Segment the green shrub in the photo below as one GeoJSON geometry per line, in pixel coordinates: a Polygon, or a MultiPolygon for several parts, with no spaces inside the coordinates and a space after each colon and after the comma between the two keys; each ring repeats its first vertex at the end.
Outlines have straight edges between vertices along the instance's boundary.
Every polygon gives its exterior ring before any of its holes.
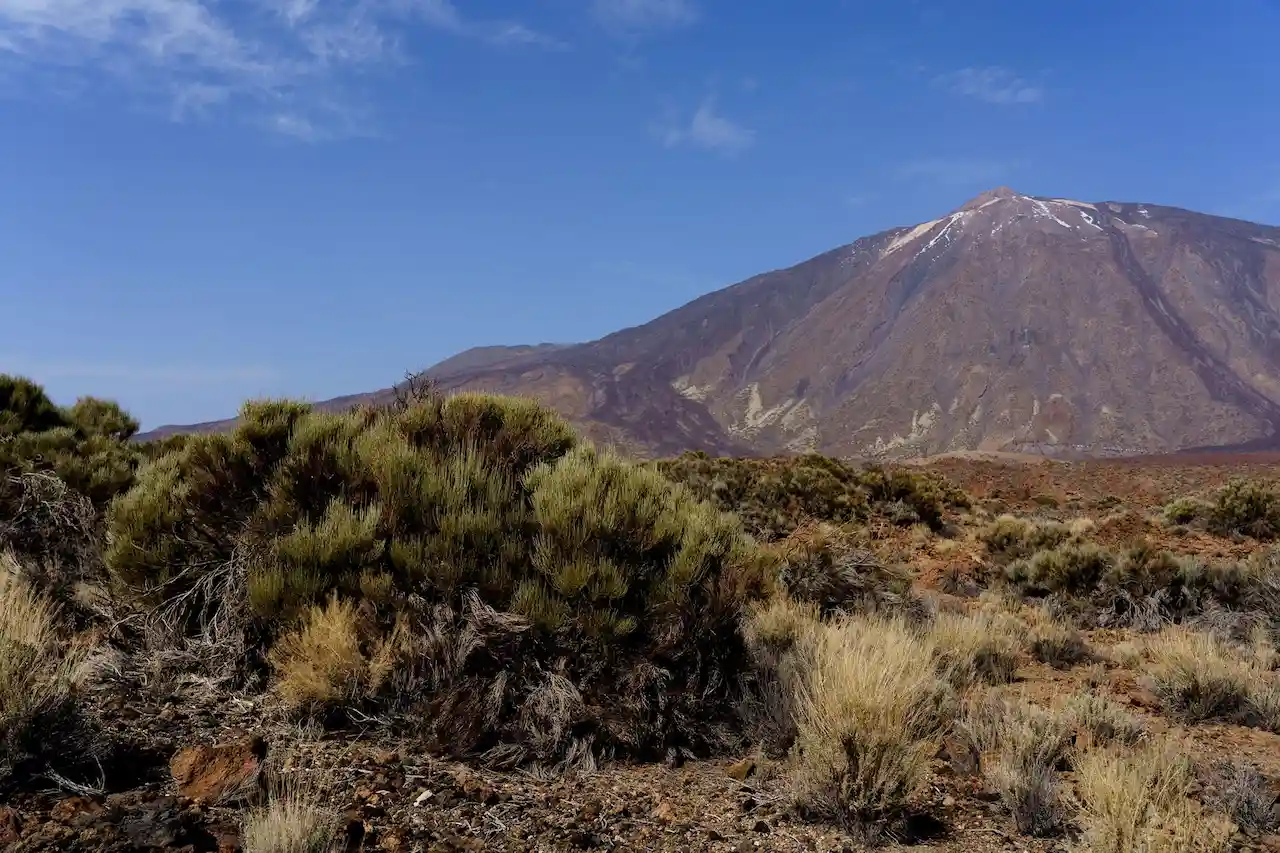
{"type": "Polygon", "coordinates": [[[55,474],[70,487],[101,507],[130,486],[140,457],[129,442],[139,425],[114,402],[85,397],[66,410],[53,405],[40,386],[25,379],[0,374],[0,478],[35,472],[55,474]]]}
{"type": "Polygon", "coordinates": [[[1039,522],[1010,515],[1001,515],[979,532],[979,538],[995,561],[1001,565],[1030,557],[1038,552],[1054,548],[1077,538],[1068,526],[1058,522],[1039,522]]]}
{"type": "Polygon", "coordinates": [[[443,743],[462,751],[492,751],[559,760],[582,755],[585,745],[643,755],[665,749],[711,747],[731,714],[731,685],[747,663],[736,625],[742,605],[771,592],[776,560],[746,537],[739,522],[651,469],[581,446],[564,421],[530,401],[469,394],[446,398],[429,394],[404,407],[323,415],[291,401],[248,403],[231,434],[190,436],[183,447],[142,468],[136,486],[112,504],[107,565],[120,589],[150,605],[189,593],[193,602],[204,594],[208,577],[242,569],[260,653],[330,594],[371,607],[381,631],[409,619],[397,690],[414,681],[420,700],[417,711],[443,743]]]}
{"type": "Polygon", "coordinates": [[[902,525],[924,522],[934,529],[940,528],[948,508],[969,506],[965,493],[944,478],[931,472],[861,468],[817,454],[765,459],[735,458],[712,458],[703,453],[688,453],[676,458],[655,462],[655,467],[667,477],[690,488],[700,498],[713,501],[720,509],[737,513],[750,533],[762,540],[783,539],[809,520],[839,525],[863,519],[875,511],[902,525]]]}
{"type": "Polygon", "coordinates": [[[924,616],[925,606],[913,592],[911,573],[901,568],[885,564],[847,533],[829,524],[806,523],[773,547],[781,562],[780,581],[787,592],[795,601],[815,604],[825,617],[840,611],[852,613],[893,613],[915,617],[924,616]]]}
{"type": "Polygon", "coordinates": [[[1182,525],[1190,524],[1205,517],[1211,508],[1210,504],[1196,498],[1188,497],[1179,497],[1165,505],[1163,509],[1163,517],[1169,524],[1182,525]]]}
{"type": "Polygon", "coordinates": [[[1216,494],[1208,512],[1207,520],[1210,531],[1222,535],[1246,535],[1263,540],[1273,539],[1280,534],[1280,492],[1274,483],[1236,479],[1230,482],[1216,494]]]}
{"type": "Polygon", "coordinates": [[[1067,544],[1047,550],[1040,551],[1028,558],[1015,561],[1006,568],[1006,577],[1024,593],[1035,595],[1059,593],[1070,595],[1089,595],[1114,566],[1115,556],[1105,549],[1090,543],[1078,544],[1067,544]]]}

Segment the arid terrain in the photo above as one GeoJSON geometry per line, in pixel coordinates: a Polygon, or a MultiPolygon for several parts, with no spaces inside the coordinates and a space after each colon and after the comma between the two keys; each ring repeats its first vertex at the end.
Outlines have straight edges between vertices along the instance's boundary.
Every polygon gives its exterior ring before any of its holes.
{"type": "MultiPolygon", "coordinates": [[[[1274,450],[1280,421],[1280,296],[1280,229],[1158,205],[1037,198],[999,187],[929,221],[870,235],[791,267],[766,272],[695,300],[656,319],[588,343],[531,347],[482,347],[460,354],[429,370],[444,389],[530,395],[570,419],[583,434],[636,455],[661,456],[696,449],[719,454],[817,451],[843,457],[906,458],[952,451],[1023,452],[1061,457],[1151,454],[1221,446],[1274,450]]],[[[341,407],[388,391],[337,399],[321,405],[341,407]]],[[[152,438],[188,428],[163,427],[152,438]]]]}
{"type": "Polygon", "coordinates": [[[558,419],[530,404],[494,398],[421,396],[335,416],[281,403],[247,406],[236,432],[138,444],[128,415],[96,400],[59,410],[34,387],[5,379],[0,594],[1,845],[13,851],[319,851],[858,850],[870,847],[947,851],[1280,851],[1280,551],[1280,492],[1273,455],[1237,454],[1061,461],[1009,453],[958,453],[875,469],[815,456],[737,460],[696,454],[632,463],[579,446],[558,419]]]}

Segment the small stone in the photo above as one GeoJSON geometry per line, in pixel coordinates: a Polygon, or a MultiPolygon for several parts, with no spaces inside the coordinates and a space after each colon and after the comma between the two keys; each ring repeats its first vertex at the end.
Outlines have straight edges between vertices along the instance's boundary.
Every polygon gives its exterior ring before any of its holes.
{"type": "Polygon", "coordinates": [[[948,795],[943,798],[942,803],[943,808],[953,808],[956,804],[956,799],[952,796],[948,795]]]}
{"type": "Polygon", "coordinates": [[[744,781],[752,775],[756,769],[756,763],[750,758],[745,758],[728,766],[726,773],[732,778],[740,782],[744,781]]]}
{"type": "Polygon", "coordinates": [[[415,799],[413,803],[414,806],[421,806],[433,797],[433,792],[429,790],[423,790],[415,799]]]}

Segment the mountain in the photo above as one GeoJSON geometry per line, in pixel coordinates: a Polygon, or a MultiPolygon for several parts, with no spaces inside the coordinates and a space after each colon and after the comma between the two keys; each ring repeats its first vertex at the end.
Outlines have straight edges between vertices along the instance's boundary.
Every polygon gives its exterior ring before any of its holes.
{"type": "Polygon", "coordinates": [[[430,370],[446,390],[473,389],[533,395],[561,411],[593,437],[645,455],[702,449],[715,453],[764,453],[816,450],[838,455],[893,457],[961,450],[1015,451],[1054,455],[1159,453],[1222,446],[1270,447],[1280,443],[1280,228],[1146,204],[1036,198],[1003,187],[980,195],[942,218],[869,236],[789,268],[762,274],[694,301],[652,321],[582,345],[473,349],[430,370]]]}

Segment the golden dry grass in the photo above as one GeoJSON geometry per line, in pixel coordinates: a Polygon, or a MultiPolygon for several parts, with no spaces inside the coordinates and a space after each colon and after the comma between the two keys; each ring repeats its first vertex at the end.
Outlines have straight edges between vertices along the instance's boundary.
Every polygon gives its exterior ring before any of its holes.
{"type": "Polygon", "coordinates": [[[55,605],[36,591],[23,579],[20,568],[11,555],[0,553],[0,735],[29,720],[42,709],[54,706],[73,689],[90,650],[85,644],[65,644],[58,633],[58,611],[55,605]]]}
{"type": "Polygon", "coordinates": [[[799,802],[816,813],[864,824],[887,819],[912,801],[926,786],[936,742],[951,722],[953,693],[933,669],[931,644],[902,620],[879,617],[854,617],[812,627],[803,652],[807,663],[798,696],[798,737],[793,778],[799,802]]]}
{"type": "Polygon", "coordinates": [[[347,703],[378,689],[393,672],[397,654],[404,640],[403,625],[399,622],[390,636],[370,644],[363,643],[355,605],[334,596],[323,606],[311,607],[298,629],[283,636],[272,650],[270,660],[277,677],[276,690],[286,706],[295,709],[311,708],[333,703],[347,703]]]}
{"type": "Polygon", "coordinates": [[[1146,654],[1151,663],[1150,680],[1154,692],[1168,714],[1189,723],[1215,719],[1237,719],[1247,712],[1252,699],[1264,697],[1274,680],[1271,674],[1217,638],[1209,634],[1178,626],[1164,631],[1147,641],[1146,654]]]}
{"type": "Polygon", "coordinates": [[[1076,778],[1081,810],[1077,820],[1083,832],[1082,849],[1091,853],[1217,853],[1228,850],[1236,827],[1225,817],[1210,813],[1188,796],[1194,781],[1190,762],[1172,742],[1147,743],[1132,751],[1100,750],[1085,754],[1077,763],[1076,778]]]}
{"type": "Polygon", "coordinates": [[[321,853],[329,849],[335,830],[334,815],[320,803],[318,792],[309,786],[290,781],[275,779],[268,785],[268,795],[264,803],[249,810],[242,821],[242,846],[245,853],[321,853]]]}
{"type": "Polygon", "coordinates": [[[939,674],[957,688],[983,683],[995,684],[1008,682],[1013,679],[1025,640],[1025,627],[1015,616],[997,607],[984,607],[969,613],[940,612],[931,624],[929,634],[939,674]]]}

